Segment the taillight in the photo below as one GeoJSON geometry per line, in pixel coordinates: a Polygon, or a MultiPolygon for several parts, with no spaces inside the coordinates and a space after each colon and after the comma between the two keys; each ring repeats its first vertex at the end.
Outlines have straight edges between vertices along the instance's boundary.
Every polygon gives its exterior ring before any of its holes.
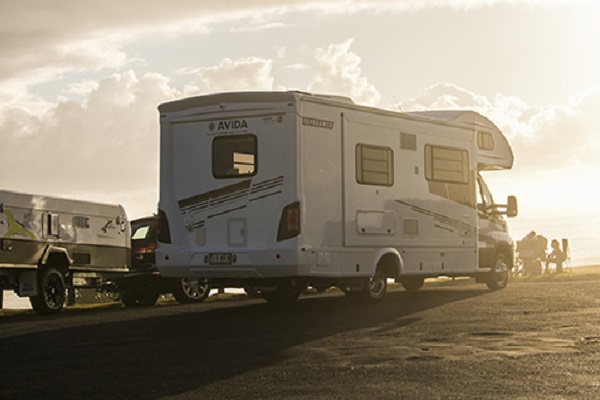
{"type": "Polygon", "coordinates": [[[137,254],[151,254],[156,252],[157,247],[156,243],[148,243],[150,244],[146,244],[138,248],[136,251],[137,254]]]}
{"type": "Polygon", "coordinates": [[[157,227],[158,232],[157,233],[158,241],[164,243],[171,243],[171,238],[169,225],[168,220],[166,214],[163,210],[159,210],[158,216],[157,227]]]}
{"type": "Polygon", "coordinates": [[[288,205],[283,209],[279,223],[277,238],[277,242],[295,237],[299,235],[301,230],[300,207],[300,202],[295,202],[288,205]]]}

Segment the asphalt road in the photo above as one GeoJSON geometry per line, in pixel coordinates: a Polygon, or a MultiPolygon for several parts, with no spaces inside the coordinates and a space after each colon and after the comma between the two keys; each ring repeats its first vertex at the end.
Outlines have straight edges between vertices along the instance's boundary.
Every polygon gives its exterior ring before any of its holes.
{"type": "Polygon", "coordinates": [[[493,292],[468,280],[426,285],[420,293],[408,293],[396,287],[382,303],[359,305],[348,302],[339,292],[302,298],[292,309],[277,309],[259,300],[208,303],[196,305],[165,305],[147,309],[116,308],[67,311],[56,317],[41,317],[31,313],[0,317],[0,398],[115,399],[352,399],[549,398],[600,399],[600,274],[513,280],[505,290],[493,292]]]}

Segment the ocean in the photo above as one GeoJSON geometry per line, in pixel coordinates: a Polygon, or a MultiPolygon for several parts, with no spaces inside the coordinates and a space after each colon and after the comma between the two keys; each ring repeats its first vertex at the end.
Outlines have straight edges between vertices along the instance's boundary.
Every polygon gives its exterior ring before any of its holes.
{"type": "Polygon", "coordinates": [[[576,266],[595,265],[600,264],[600,237],[598,225],[600,222],[600,215],[573,215],[575,216],[555,217],[520,217],[512,218],[508,220],[512,235],[517,241],[533,230],[547,238],[549,244],[552,239],[558,239],[560,243],[563,238],[568,239],[570,249],[569,253],[571,266],[576,266]]]}

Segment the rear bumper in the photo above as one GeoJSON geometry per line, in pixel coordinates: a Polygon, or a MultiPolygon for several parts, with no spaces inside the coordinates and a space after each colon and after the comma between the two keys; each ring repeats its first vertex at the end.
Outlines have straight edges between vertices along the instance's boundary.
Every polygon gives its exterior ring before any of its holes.
{"type": "Polygon", "coordinates": [[[233,250],[228,252],[232,257],[232,264],[210,264],[208,255],[213,252],[165,251],[158,251],[157,256],[157,267],[163,277],[186,277],[230,279],[254,279],[275,278],[307,276],[311,269],[312,257],[306,252],[296,248],[292,249],[244,250],[237,251],[233,250]]]}

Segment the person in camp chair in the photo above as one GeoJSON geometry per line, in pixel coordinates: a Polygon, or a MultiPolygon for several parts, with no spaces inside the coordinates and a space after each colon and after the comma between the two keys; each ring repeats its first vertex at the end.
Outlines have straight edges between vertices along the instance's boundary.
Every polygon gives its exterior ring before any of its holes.
{"type": "Polygon", "coordinates": [[[551,253],[548,255],[546,265],[546,270],[549,271],[549,264],[555,264],[557,273],[562,273],[563,269],[562,265],[566,258],[565,254],[561,249],[558,240],[553,239],[551,243],[551,253]]]}

